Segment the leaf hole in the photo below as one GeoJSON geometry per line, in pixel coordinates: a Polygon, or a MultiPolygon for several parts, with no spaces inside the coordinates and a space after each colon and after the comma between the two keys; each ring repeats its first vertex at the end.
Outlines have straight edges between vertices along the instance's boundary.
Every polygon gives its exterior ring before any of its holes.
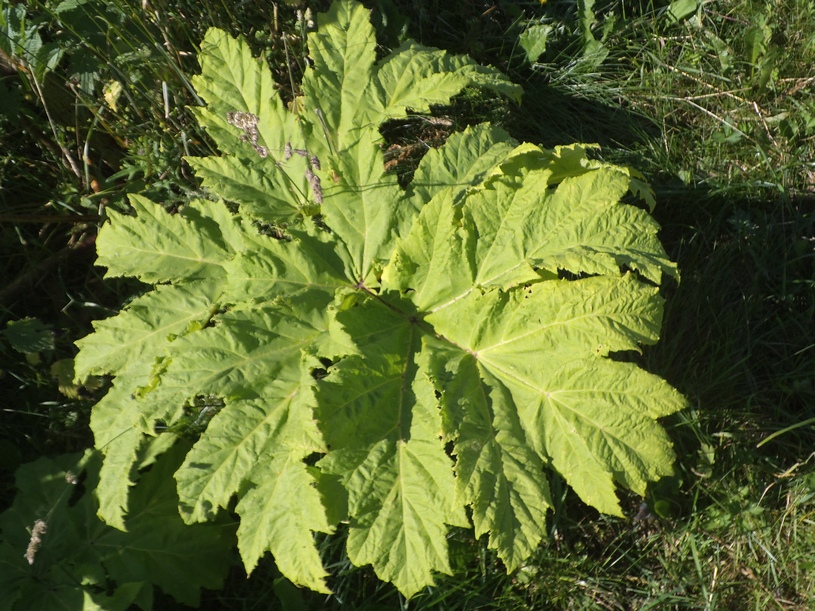
{"type": "Polygon", "coordinates": [[[329,369],[333,366],[334,362],[327,358],[322,357],[318,358],[323,367],[313,368],[310,373],[313,379],[320,381],[329,375],[329,369]]]}
{"type": "MultiPolygon", "coordinates": [[[[318,461],[323,457],[323,454],[318,452],[313,452],[304,458],[303,461],[306,465],[311,466],[315,466],[318,461]]],[[[316,482],[313,482],[312,485],[316,486],[316,482]]]]}

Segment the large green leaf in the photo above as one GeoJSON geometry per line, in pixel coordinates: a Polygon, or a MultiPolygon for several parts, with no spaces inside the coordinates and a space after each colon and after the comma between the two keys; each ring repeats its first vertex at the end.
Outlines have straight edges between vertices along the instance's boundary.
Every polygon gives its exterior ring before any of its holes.
{"type": "Polygon", "coordinates": [[[463,133],[452,134],[443,147],[429,151],[422,159],[407,190],[418,211],[438,192],[447,189],[452,190],[454,202],[459,200],[469,187],[480,184],[488,174],[496,168],[514,148],[514,142],[505,131],[498,127],[488,124],[483,124],[466,128],[463,133]]]}
{"type": "Polygon", "coordinates": [[[670,441],[654,420],[684,407],[684,400],[664,382],[631,365],[603,358],[611,352],[638,348],[638,344],[655,342],[660,324],[661,300],[653,289],[627,275],[620,279],[598,277],[572,282],[558,280],[539,282],[527,288],[509,293],[493,290],[483,294],[477,291],[427,317],[437,333],[476,360],[482,378],[499,380],[498,388],[507,388],[528,441],[543,459],[549,458],[585,502],[607,513],[622,515],[614,490],[615,481],[643,495],[648,482],[669,474],[673,460],[670,441]]]}
{"type": "Polygon", "coordinates": [[[349,336],[356,338],[364,355],[342,360],[318,388],[317,415],[329,453],[319,464],[323,471],[340,476],[349,494],[350,531],[348,541],[348,557],[356,564],[373,564],[380,578],[394,582],[408,597],[433,581],[432,571],[450,572],[445,541],[448,524],[467,524],[460,506],[455,503],[453,474],[441,440],[441,422],[432,386],[413,361],[412,356],[420,345],[422,332],[402,316],[372,299],[365,304],[342,313],[340,320],[349,336]]]}
{"type": "Polygon", "coordinates": [[[372,78],[368,86],[371,91],[370,109],[365,109],[364,117],[377,125],[391,118],[404,116],[409,108],[418,112],[429,112],[432,104],[442,105],[449,103],[450,99],[468,85],[476,85],[494,90],[520,102],[521,90],[502,75],[490,69],[479,65],[468,57],[451,55],[409,41],[394,51],[381,62],[376,71],[376,78],[372,78]]]}
{"type": "Polygon", "coordinates": [[[251,571],[267,550],[272,553],[279,569],[293,581],[323,593],[331,593],[323,580],[329,575],[324,568],[313,538],[312,532],[331,532],[335,529],[327,520],[322,500],[316,487],[317,481],[313,470],[304,465],[301,454],[286,455],[277,452],[273,458],[265,460],[255,479],[250,477],[251,487],[243,495],[235,510],[242,519],[238,530],[239,548],[247,571],[251,571]]]}
{"type": "Polygon", "coordinates": [[[489,545],[496,550],[510,572],[531,555],[543,537],[546,513],[551,506],[548,484],[543,474],[543,464],[537,453],[531,448],[507,390],[497,379],[488,374],[480,376],[476,358],[465,352],[429,337],[425,351],[426,358],[431,362],[432,376],[442,397],[441,404],[445,422],[444,432],[447,439],[455,442],[456,471],[456,492],[459,502],[471,506],[476,537],[489,533],[489,545]]]}
{"type": "Polygon", "coordinates": [[[150,404],[146,410],[137,400],[138,389],[148,386],[151,378],[150,362],[136,361],[125,375],[118,376],[109,392],[95,405],[91,415],[90,426],[94,433],[95,445],[105,456],[99,475],[100,480],[96,490],[99,500],[99,516],[108,524],[120,530],[125,530],[125,515],[127,511],[132,471],[140,448],[145,440],[145,435],[152,434],[157,418],[164,415],[163,405],[150,404]]]}
{"type": "Polygon", "coordinates": [[[329,161],[329,169],[337,177],[336,182],[329,180],[324,187],[325,199],[322,208],[326,223],[343,242],[351,257],[355,279],[362,283],[375,283],[375,279],[371,277],[376,265],[387,259],[393,247],[393,237],[405,223],[404,217],[411,211],[401,200],[403,195],[394,174],[385,174],[382,156],[378,145],[379,135],[366,130],[360,133],[354,147],[329,161]]]}
{"type": "Polygon", "coordinates": [[[164,400],[163,389],[173,389],[187,398],[199,394],[212,394],[231,399],[253,399],[266,395],[268,389],[277,387],[278,378],[293,370],[298,370],[301,351],[312,345],[317,338],[327,330],[323,312],[311,308],[328,304],[320,301],[321,294],[317,293],[313,303],[307,303],[307,296],[300,295],[302,312],[295,313],[285,306],[262,306],[228,312],[215,318],[213,328],[186,336],[171,344],[169,348],[169,363],[162,375],[158,392],[164,400]]]}
{"type": "Polygon", "coordinates": [[[284,296],[291,298],[302,292],[323,291],[330,298],[338,288],[344,287],[355,278],[347,254],[339,243],[326,232],[312,234],[291,230],[289,240],[280,240],[249,233],[245,234],[246,252],[239,255],[225,266],[229,280],[229,295],[239,300],[254,299],[258,301],[265,301],[284,296]]]}
{"type": "Polygon", "coordinates": [[[157,286],[96,328],[96,333],[80,343],[79,374],[115,374],[112,389],[93,409],[91,424],[104,460],[97,489],[100,516],[122,530],[134,509],[131,480],[172,445],[176,433],[197,439],[175,471],[181,514],[188,523],[213,519],[224,509],[239,514],[238,547],[247,572],[270,550],[283,574],[297,584],[327,593],[326,573],[315,540],[348,521],[347,555],[354,564],[368,565],[410,597],[451,569],[446,542],[450,526],[473,526],[511,571],[522,564],[546,537],[546,515],[552,506],[547,471],[558,471],[585,502],[606,513],[622,515],[617,487],[643,494],[648,483],[672,472],[671,441],[657,421],[685,405],[679,394],[660,379],[614,356],[658,341],[663,307],[658,284],[677,271],[656,237],[658,227],[645,210],[623,199],[629,192],[653,206],[652,195],[636,171],[592,160],[583,144],[547,149],[514,141],[496,125],[472,126],[425,156],[406,189],[383,167],[380,124],[447,102],[465,86],[479,86],[515,97],[518,91],[502,74],[463,58],[408,43],[378,61],[373,29],[361,4],[336,1],[309,39],[311,61],[303,77],[301,97],[284,107],[264,63],[251,57],[247,44],[211,29],[202,45],[202,74],[193,81],[208,106],[196,114],[223,154],[189,160],[207,188],[230,203],[196,200],[173,215],[138,197],[133,202],[136,216],[114,215],[100,233],[100,260],[112,275],[132,275],[157,286]]]}
{"type": "Polygon", "coordinates": [[[675,269],[656,238],[658,226],[642,209],[619,203],[629,186],[629,174],[616,168],[601,166],[577,176],[564,178],[556,188],[550,187],[554,169],[546,167],[527,172],[519,185],[516,178],[493,178],[485,187],[473,192],[461,210],[449,211],[450,203],[438,200],[449,195],[449,190],[440,192],[421,212],[411,235],[401,241],[384,277],[401,288],[410,286],[416,290],[417,305],[432,310],[459,299],[475,287],[497,286],[506,289],[537,280],[563,270],[575,273],[617,275],[623,265],[638,271],[648,279],[659,283],[663,273],[675,274],[675,269]]]}

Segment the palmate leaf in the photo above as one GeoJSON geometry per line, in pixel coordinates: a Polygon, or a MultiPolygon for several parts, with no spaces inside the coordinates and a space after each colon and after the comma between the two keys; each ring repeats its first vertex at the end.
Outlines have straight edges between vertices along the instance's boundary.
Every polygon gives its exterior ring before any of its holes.
{"type": "Polygon", "coordinates": [[[663,305],[657,285],[677,271],[656,237],[658,226],[641,207],[621,201],[630,192],[652,205],[650,192],[636,171],[590,159],[582,144],[548,150],[515,141],[491,124],[470,127],[424,157],[406,190],[383,168],[380,123],[445,102],[466,86],[482,86],[515,98],[519,90],[498,73],[463,58],[408,43],[378,61],[368,12],[355,2],[337,1],[308,38],[312,62],[304,73],[301,96],[285,107],[263,62],[252,57],[247,44],[212,29],[202,44],[201,73],[193,82],[208,106],[196,112],[223,155],[189,160],[208,189],[228,202],[198,200],[173,215],[139,197],[132,200],[136,216],[114,215],[100,233],[100,261],[111,275],[132,275],[156,286],[79,343],[78,374],[115,374],[112,388],[93,410],[91,425],[105,457],[97,490],[100,516],[119,529],[127,528],[136,469],[172,445],[162,431],[191,435],[196,441],[175,473],[181,514],[187,522],[207,521],[228,508],[239,514],[238,547],[247,572],[270,550],[282,572],[294,582],[326,593],[330,588],[314,537],[348,522],[347,557],[357,565],[367,564],[409,597],[451,570],[445,541],[450,527],[472,525],[511,571],[523,563],[543,539],[551,500],[546,470],[558,471],[585,502],[608,514],[622,515],[617,486],[643,494],[648,483],[672,472],[671,442],[657,420],[683,407],[680,395],[657,377],[613,356],[658,341],[663,305]]]}
{"type": "Polygon", "coordinates": [[[456,442],[456,492],[459,503],[471,505],[476,537],[489,533],[489,545],[497,551],[510,572],[531,555],[543,536],[546,511],[551,506],[548,485],[543,473],[543,466],[538,454],[531,448],[507,392],[495,378],[480,377],[477,363],[473,356],[434,339],[427,339],[426,353],[434,379],[443,390],[442,409],[445,416],[445,437],[456,442]]]}
{"type": "Polygon", "coordinates": [[[453,498],[454,482],[450,462],[441,443],[441,423],[432,385],[413,360],[423,333],[410,320],[371,298],[365,303],[341,313],[338,318],[348,334],[356,339],[362,355],[343,359],[318,388],[316,416],[330,452],[319,464],[323,471],[340,476],[348,492],[349,511],[352,517],[348,543],[349,558],[356,564],[373,564],[382,579],[394,582],[408,597],[432,581],[432,570],[450,573],[445,543],[447,524],[467,525],[462,508],[453,498]]]}
{"type": "Polygon", "coordinates": [[[672,458],[667,437],[654,422],[656,418],[667,415],[684,406],[681,397],[661,380],[627,364],[613,362],[603,357],[613,351],[637,348],[637,344],[655,342],[661,302],[655,291],[627,275],[620,279],[598,277],[572,282],[556,280],[538,283],[527,288],[507,293],[499,291],[475,292],[426,318],[438,333],[476,360],[481,377],[500,382],[498,388],[507,388],[530,445],[543,457],[550,457],[553,465],[587,503],[606,513],[622,515],[614,490],[614,480],[643,495],[648,482],[670,473],[672,458]],[[470,327],[462,327],[460,320],[470,320],[470,327]]]}

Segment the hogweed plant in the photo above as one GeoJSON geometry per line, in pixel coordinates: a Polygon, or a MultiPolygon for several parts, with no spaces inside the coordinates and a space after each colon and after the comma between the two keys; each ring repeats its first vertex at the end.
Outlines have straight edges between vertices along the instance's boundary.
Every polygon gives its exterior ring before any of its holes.
{"type": "Polygon", "coordinates": [[[254,59],[245,43],[213,28],[202,43],[196,89],[207,104],[196,115],[224,154],[187,160],[214,198],[197,200],[174,215],[142,197],[132,197],[133,216],[114,213],[98,235],[98,260],[110,276],[134,276],[153,287],[114,317],[95,324],[95,332],[78,343],[77,375],[112,374],[113,386],[93,410],[91,426],[104,459],[97,491],[102,519],[123,529],[139,456],[161,454],[186,435],[198,438],[175,474],[181,514],[187,523],[207,521],[228,508],[239,515],[238,548],[248,573],[268,550],[285,576],[298,585],[330,592],[314,537],[348,523],[347,555],[355,565],[369,564],[408,597],[433,582],[434,572],[450,573],[446,537],[451,526],[474,527],[512,572],[541,542],[551,501],[546,472],[557,471],[586,503],[605,513],[622,516],[616,485],[644,494],[648,483],[672,472],[673,447],[657,420],[684,407],[683,399],[667,382],[611,355],[657,342],[664,306],[657,289],[663,275],[677,273],[657,238],[658,226],[644,209],[620,201],[629,190],[651,201],[650,191],[633,170],[591,160],[579,144],[547,150],[513,141],[502,129],[488,124],[469,128],[424,157],[406,189],[384,168],[379,129],[384,122],[445,104],[465,87],[478,86],[518,100],[521,90],[492,68],[409,42],[379,60],[367,11],[355,2],[341,1],[321,16],[308,41],[312,62],[302,78],[302,94],[285,106],[263,60],[254,59]]]}
{"type": "Polygon", "coordinates": [[[146,611],[153,608],[156,586],[180,602],[193,607],[200,604],[201,588],[221,588],[231,563],[235,527],[228,518],[205,524],[186,525],[177,512],[178,498],[172,475],[182,463],[189,441],[181,441],[160,455],[143,454],[138,468],[150,468],[131,489],[125,532],[107,526],[96,517],[98,503],[92,492],[96,486],[102,461],[101,452],[88,450],[82,454],[63,454],[53,458],[44,457],[20,467],[16,474],[17,494],[12,505],[0,515],[0,608],[11,611],[49,611],[55,609],[103,609],[107,611],[124,611],[135,606],[146,611]]]}

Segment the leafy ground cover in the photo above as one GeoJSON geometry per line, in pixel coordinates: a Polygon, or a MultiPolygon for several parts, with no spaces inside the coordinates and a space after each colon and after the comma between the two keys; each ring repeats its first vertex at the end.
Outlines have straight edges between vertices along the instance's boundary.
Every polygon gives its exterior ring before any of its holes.
{"type": "MultiPolygon", "coordinates": [[[[406,602],[367,569],[355,569],[346,557],[342,537],[316,541],[335,594],[319,596],[293,588],[266,557],[248,580],[236,567],[223,591],[205,593],[201,608],[254,608],[281,603],[300,608],[549,608],[806,609],[812,606],[813,483],[811,418],[815,395],[815,362],[811,122],[815,19],[810,3],[696,2],[651,3],[549,2],[541,5],[465,2],[456,7],[429,1],[376,5],[383,54],[408,35],[500,68],[526,89],[522,106],[469,92],[428,116],[415,116],[383,128],[397,172],[410,174],[424,147],[485,118],[502,124],[518,139],[552,146],[576,141],[600,143],[602,159],[638,166],[656,189],[662,242],[683,273],[680,284],[663,289],[668,298],[662,341],[633,360],[668,380],[688,398],[692,407],[665,421],[679,456],[676,477],[651,487],[641,513],[638,497],[622,498],[628,519],[605,518],[584,506],[557,477],[551,483],[552,510],[544,542],[530,560],[509,576],[487,543],[455,529],[448,536],[453,574],[406,602]]],[[[277,82],[296,83],[305,65],[303,39],[310,18],[283,4],[263,12],[252,2],[228,9],[219,3],[156,3],[146,11],[140,3],[53,3],[18,5],[3,4],[3,103],[15,103],[3,125],[2,191],[3,323],[37,316],[47,329],[26,323],[43,342],[27,344],[9,327],[3,335],[3,498],[12,499],[14,468],[22,462],[91,446],[87,417],[98,391],[59,383],[60,361],[73,356],[72,343],[88,331],[90,321],[114,312],[141,289],[134,283],[102,281],[90,264],[100,209],[120,206],[129,192],[145,192],[173,208],[201,193],[181,156],[212,154],[213,145],[184,108],[197,100],[188,84],[196,71],[194,48],[211,24],[245,36],[256,52],[266,50],[277,82]]]]}

